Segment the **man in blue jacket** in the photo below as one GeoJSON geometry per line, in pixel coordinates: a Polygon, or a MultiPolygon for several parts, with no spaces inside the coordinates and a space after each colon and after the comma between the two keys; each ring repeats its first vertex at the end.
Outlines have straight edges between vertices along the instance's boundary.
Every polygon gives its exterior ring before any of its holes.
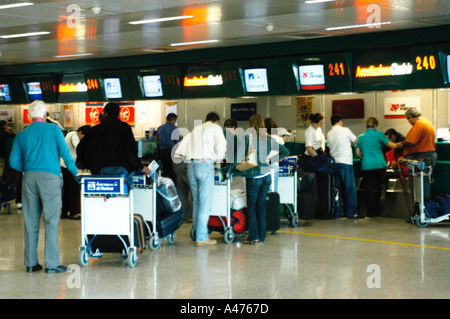
{"type": "Polygon", "coordinates": [[[15,137],[10,157],[10,165],[13,169],[24,173],[23,178],[22,201],[23,207],[25,249],[24,260],[27,272],[41,271],[42,267],[38,262],[37,249],[39,235],[40,215],[44,212],[45,234],[45,258],[46,272],[51,273],[67,271],[67,267],[61,265],[59,252],[58,235],[58,229],[62,200],[61,193],[62,181],[61,174],[60,157],[63,159],[68,169],[75,176],[79,173],[66,143],[61,129],[57,126],[45,122],[46,106],[43,101],[34,101],[28,108],[29,114],[34,122],[15,137]]]}

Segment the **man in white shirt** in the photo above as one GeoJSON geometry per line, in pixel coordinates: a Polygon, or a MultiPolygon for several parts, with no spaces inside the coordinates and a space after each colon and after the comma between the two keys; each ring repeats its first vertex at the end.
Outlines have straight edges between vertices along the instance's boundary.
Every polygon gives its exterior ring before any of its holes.
{"type": "Polygon", "coordinates": [[[344,127],[342,117],[338,114],[333,114],[331,118],[332,129],[327,133],[327,139],[330,150],[330,155],[335,159],[336,165],[336,185],[339,190],[339,202],[336,217],[344,217],[344,205],[348,219],[355,219],[364,218],[364,216],[358,214],[356,210],[357,204],[357,198],[355,181],[353,167],[353,157],[352,146],[357,145],[357,137],[348,128],[344,127]]]}
{"type": "Polygon", "coordinates": [[[193,200],[193,221],[196,237],[196,246],[203,246],[216,245],[217,241],[209,238],[207,225],[212,207],[214,183],[214,168],[216,163],[222,162],[225,157],[227,144],[222,128],[219,125],[219,117],[216,113],[212,112],[207,114],[205,123],[197,126],[181,141],[177,149],[176,153],[183,156],[188,165],[188,177],[191,189],[193,200]]]}

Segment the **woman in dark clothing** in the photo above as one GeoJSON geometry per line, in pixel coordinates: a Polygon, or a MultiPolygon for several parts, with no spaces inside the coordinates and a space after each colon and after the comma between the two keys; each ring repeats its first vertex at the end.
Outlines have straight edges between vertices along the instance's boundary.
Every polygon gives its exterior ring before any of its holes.
{"type": "Polygon", "coordinates": [[[264,124],[264,119],[260,114],[255,114],[249,120],[250,132],[245,135],[244,149],[240,153],[245,155],[248,151],[251,143],[253,149],[257,155],[257,166],[245,171],[244,175],[246,179],[247,203],[248,237],[244,242],[246,244],[259,244],[264,242],[266,235],[266,197],[271,184],[271,169],[270,162],[278,161],[283,158],[289,155],[289,151],[284,146],[279,144],[273,139],[268,136],[264,124]],[[271,153],[276,155],[270,158],[271,153]]]}

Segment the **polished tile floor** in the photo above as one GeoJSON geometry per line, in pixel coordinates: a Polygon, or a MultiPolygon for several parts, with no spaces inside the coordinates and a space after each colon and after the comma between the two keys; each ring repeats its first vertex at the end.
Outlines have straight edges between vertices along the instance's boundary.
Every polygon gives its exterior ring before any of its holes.
{"type": "MultiPolygon", "coordinates": [[[[78,250],[80,243],[80,221],[60,220],[60,248],[62,261],[72,272],[57,274],[48,274],[44,272],[27,273],[23,264],[23,218],[20,210],[13,209],[12,213],[0,212],[0,298],[93,299],[101,298],[214,299],[299,299],[307,298],[348,299],[400,299],[421,298],[446,299],[450,297],[450,223],[435,224],[422,229],[407,223],[404,219],[376,218],[360,220],[314,220],[307,224],[301,222],[299,227],[291,228],[284,219],[281,228],[275,235],[268,235],[265,244],[256,246],[244,245],[240,239],[225,245],[222,234],[212,233],[211,237],[219,239],[219,245],[212,247],[195,247],[189,235],[191,224],[185,224],[177,231],[174,245],[164,242],[155,252],[148,249],[140,255],[135,268],[127,268],[119,254],[106,254],[100,260],[90,260],[86,267],[78,266],[78,250]]],[[[44,265],[44,228],[42,224],[40,235],[39,249],[40,263],[44,265]]]]}

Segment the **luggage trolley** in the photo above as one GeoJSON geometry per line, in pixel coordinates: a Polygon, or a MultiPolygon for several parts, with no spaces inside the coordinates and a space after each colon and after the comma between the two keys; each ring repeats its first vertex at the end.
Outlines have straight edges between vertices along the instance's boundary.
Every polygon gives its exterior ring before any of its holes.
{"type": "Polygon", "coordinates": [[[126,261],[129,267],[135,267],[137,260],[137,249],[134,243],[133,191],[123,175],[117,176],[112,176],[96,175],[94,176],[83,176],[80,178],[81,188],[81,235],[82,241],[79,250],[79,261],[82,266],[85,266],[90,258],[100,258],[104,255],[99,248],[93,249],[92,245],[95,239],[102,235],[114,235],[118,237],[123,245],[122,256],[126,256],[126,261]]]}
{"type": "Polygon", "coordinates": [[[416,211],[416,213],[412,219],[412,223],[416,223],[421,228],[427,227],[429,223],[437,223],[446,220],[450,220],[450,213],[440,216],[436,218],[431,218],[426,210],[425,206],[423,190],[424,188],[423,179],[431,174],[431,167],[426,165],[425,161],[421,160],[415,160],[405,159],[403,160],[408,166],[408,170],[413,179],[413,196],[414,202],[418,207],[418,215],[416,211]],[[419,179],[420,186],[419,191],[419,196],[417,196],[416,187],[416,180],[417,176],[419,179]]]}
{"type": "Polygon", "coordinates": [[[143,173],[138,173],[133,176],[134,192],[133,196],[134,202],[134,210],[135,214],[139,214],[144,218],[149,235],[149,240],[148,244],[151,250],[155,250],[166,240],[168,240],[169,244],[173,244],[175,239],[175,233],[172,233],[164,237],[159,237],[157,229],[157,197],[158,177],[157,170],[159,166],[154,160],[149,166],[151,173],[150,177],[148,177],[143,173]]]}
{"type": "Polygon", "coordinates": [[[280,195],[280,204],[284,204],[288,211],[288,215],[287,217],[290,223],[290,226],[295,227],[299,226],[299,215],[297,209],[297,180],[298,182],[296,165],[297,163],[297,157],[292,157],[281,161],[279,164],[278,191],[280,195]],[[292,209],[290,205],[293,205],[292,209]]]}
{"type": "MultiPolygon", "coordinates": [[[[209,217],[214,216],[219,217],[219,219],[222,223],[223,227],[224,241],[228,244],[232,243],[236,235],[231,225],[231,176],[225,179],[218,178],[219,175],[215,174],[215,178],[213,194],[213,204],[212,211],[209,217]]],[[[191,235],[192,241],[196,239],[194,224],[191,229],[191,235]]]]}

